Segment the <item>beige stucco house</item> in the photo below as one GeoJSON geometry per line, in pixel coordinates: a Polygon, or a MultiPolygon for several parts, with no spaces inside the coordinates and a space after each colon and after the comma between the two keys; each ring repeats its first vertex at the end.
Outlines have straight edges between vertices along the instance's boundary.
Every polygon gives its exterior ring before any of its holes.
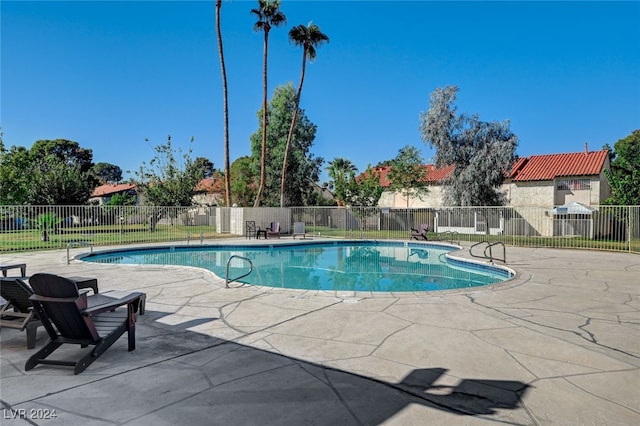
{"type": "MultiPolygon", "coordinates": [[[[611,196],[611,190],[604,172],[610,169],[608,150],[590,151],[586,150],[584,152],[559,154],[536,155],[518,159],[507,176],[501,189],[505,194],[508,201],[507,206],[522,207],[542,207],[551,208],[575,202],[589,206],[598,205],[611,196]]],[[[425,165],[428,170],[429,193],[421,198],[410,198],[408,204],[408,208],[443,207],[443,193],[446,181],[455,170],[452,166],[439,169],[432,165],[425,165]]],[[[385,191],[379,202],[379,207],[400,208],[407,208],[407,199],[397,192],[385,191]]],[[[388,177],[389,167],[379,168],[381,175],[381,184],[386,187],[390,184],[388,177]]]]}

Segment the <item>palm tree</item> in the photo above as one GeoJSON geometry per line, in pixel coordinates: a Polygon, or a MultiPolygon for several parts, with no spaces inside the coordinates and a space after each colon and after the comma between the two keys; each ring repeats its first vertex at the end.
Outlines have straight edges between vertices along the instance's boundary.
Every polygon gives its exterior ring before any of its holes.
{"type": "Polygon", "coordinates": [[[229,150],[228,112],[228,94],[226,73],[226,69],[224,59],[223,47],[220,23],[220,13],[222,4],[222,0],[216,0],[216,28],[222,78],[223,86],[224,121],[224,137],[225,189],[225,202],[227,207],[230,207],[232,202],[231,197],[231,188],[229,150]]]}
{"type": "Polygon", "coordinates": [[[320,31],[319,27],[310,22],[307,26],[299,25],[292,28],[289,33],[289,40],[297,46],[303,46],[303,51],[302,64],[300,80],[294,103],[295,103],[290,127],[286,143],[283,162],[281,182],[280,204],[283,208],[285,204],[285,186],[288,155],[297,117],[298,109],[305,75],[306,63],[307,58],[312,62],[316,57],[316,47],[325,42],[329,42],[329,37],[320,31]]]}
{"type": "Polygon", "coordinates": [[[349,160],[337,156],[334,160],[329,162],[329,165],[326,169],[329,173],[330,178],[335,182],[335,181],[346,178],[349,174],[357,172],[357,167],[349,160]]]}
{"type": "Polygon", "coordinates": [[[251,10],[251,13],[256,16],[258,20],[254,25],[254,31],[264,31],[264,41],[263,56],[264,60],[263,73],[263,107],[262,130],[261,161],[261,165],[260,180],[258,190],[254,204],[254,207],[259,207],[265,185],[266,175],[266,151],[267,123],[268,119],[267,114],[267,63],[268,41],[269,33],[272,27],[276,27],[286,23],[286,17],[280,10],[280,0],[258,0],[259,7],[251,10]]]}
{"type": "Polygon", "coordinates": [[[338,205],[344,205],[343,194],[343,187],[349,177],[357,172],[357,167],[349,160],[339,157],[338,157],[329,162],[329,166],[326,168],[333,183],[333,186],[336,191],[336,194],[338,198],[338,205]]]}

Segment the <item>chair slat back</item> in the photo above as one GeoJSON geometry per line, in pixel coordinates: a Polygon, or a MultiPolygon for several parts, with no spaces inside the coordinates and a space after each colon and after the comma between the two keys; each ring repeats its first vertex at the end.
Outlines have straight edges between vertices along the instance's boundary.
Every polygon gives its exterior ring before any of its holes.
{"type": "Polygon", "coordinates": [[[29,298],[34,292],[28,287],[28,285],[18,278],[0,278],[0,296],[6,300],[18,311],[27,314],[32,307],[32,304],[29,298]]]}
{"type": "Polygon", "coordinates": [[[77,286],[75,282],[63,277],[52,274],[42,273],[38,273],[30,277],[29,282],[34,292],[40,296],[60,298],[64,298],[77,297],[79,294],[77,286]]]}
{"type": "Polygon", "coordinates": [[[87,308],[87,293],[80,295],[74,282],[66,278],[51,274],[36,274],[29,279],[35,295],[30,298],[43,323],[49,321],[54,324],[59,334],[65,338],[97,341],[100,337],[90,317],[83,314],[83,310],[87,308]]]}

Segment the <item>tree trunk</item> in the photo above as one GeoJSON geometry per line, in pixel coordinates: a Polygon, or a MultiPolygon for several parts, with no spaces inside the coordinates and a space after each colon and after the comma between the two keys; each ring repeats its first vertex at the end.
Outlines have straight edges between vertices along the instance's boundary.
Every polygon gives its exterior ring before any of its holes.
{"type": "Polygon", "coordinates": [[[301,70],[301,75],[295,102],[294,110],[292,115],[292,119],[285,147],[281,181],[280,204],[281,207],[285,207],[285,192],[286,174],[288,159],[288,155],[295,126],[297,118],[298,109],[300,101],[305,72],[306,64],[307,48],[305,44],[303,51],[303,58],[301,70]]]}
{"type": "Polygon", "coordinates": [[[228,114],[228,92],[226,72],[223,49],[220,21],[220,15],[222,3],[222,0],[216,0],[216,28],[220,61],[223,86],[224,123],[224,146],[225,182],[225,205],[230,208],[232,201],[231,197],[230,172],[229,147],[228,114]]]}
{"type": "Polygon", "coordinates": [[[267,151],[266,147],[267,143],[267,123],[268,119],[267,108],[267,98],[268,94],[267,79],[267,63],[268,41],[268,36],[269,30],[267,26],[263,29],[265,34],[264,39],[264,51],[263,55],[264,59],[263,76],[263,126],[261,152],[261,164],[260,181],[256,198],[254,203],[254,207],[259,207],[266,182],[266,157],[267,151]]]}

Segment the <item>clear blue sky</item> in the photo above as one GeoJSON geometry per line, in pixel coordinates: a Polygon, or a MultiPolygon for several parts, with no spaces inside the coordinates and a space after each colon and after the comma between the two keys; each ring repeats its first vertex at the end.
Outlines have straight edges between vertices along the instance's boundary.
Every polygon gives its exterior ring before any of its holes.
{"type": "MultiPolygon", "coordinates": [[[[439,86],[458,85],[458,112],[476,113],[485,121],[510,119],[512,131],[519,136],[518,155],[582,151],[586,141],[592,150],[614,142],[640,127],[640,2],[483,2],[283,1],[281,7],[288,20],[286,26],[271,30],[269,57],[269,95],[278,84],[298,83],[302,52],[287,41],[289,28],[312,21],[330,37],[330,43],[319,48],[316,61],[308,65],[301,106],[318,129],[312,152],[328,161],[340,156],[351,160],[360,169],[394,157],[403,145],[416,145],[427,162],[435,152],[420,140],[419,113],[427,110],[430,93],[439,86]]],[[[66,138],[93,150],[94,162],[110,162],[132,172],[154,157],[153,146],[164,143],[170,133],[175,146],[187,149],[192,135],[194,155],[210,158],[218,169],[224,167],[223,142],[222,86],[216,40],[214,1],[31,2],[1,1],[1,123],[5,145],[31,146],[38,139],[66,138]]],[[[261,105],[263,35],[252,30],[255,19],[249,12],[258,2],[223,0],[222,26],[229,86],[231,160],[250,153],[249,136],[258,129],[257,112],[261,105]]]]}

